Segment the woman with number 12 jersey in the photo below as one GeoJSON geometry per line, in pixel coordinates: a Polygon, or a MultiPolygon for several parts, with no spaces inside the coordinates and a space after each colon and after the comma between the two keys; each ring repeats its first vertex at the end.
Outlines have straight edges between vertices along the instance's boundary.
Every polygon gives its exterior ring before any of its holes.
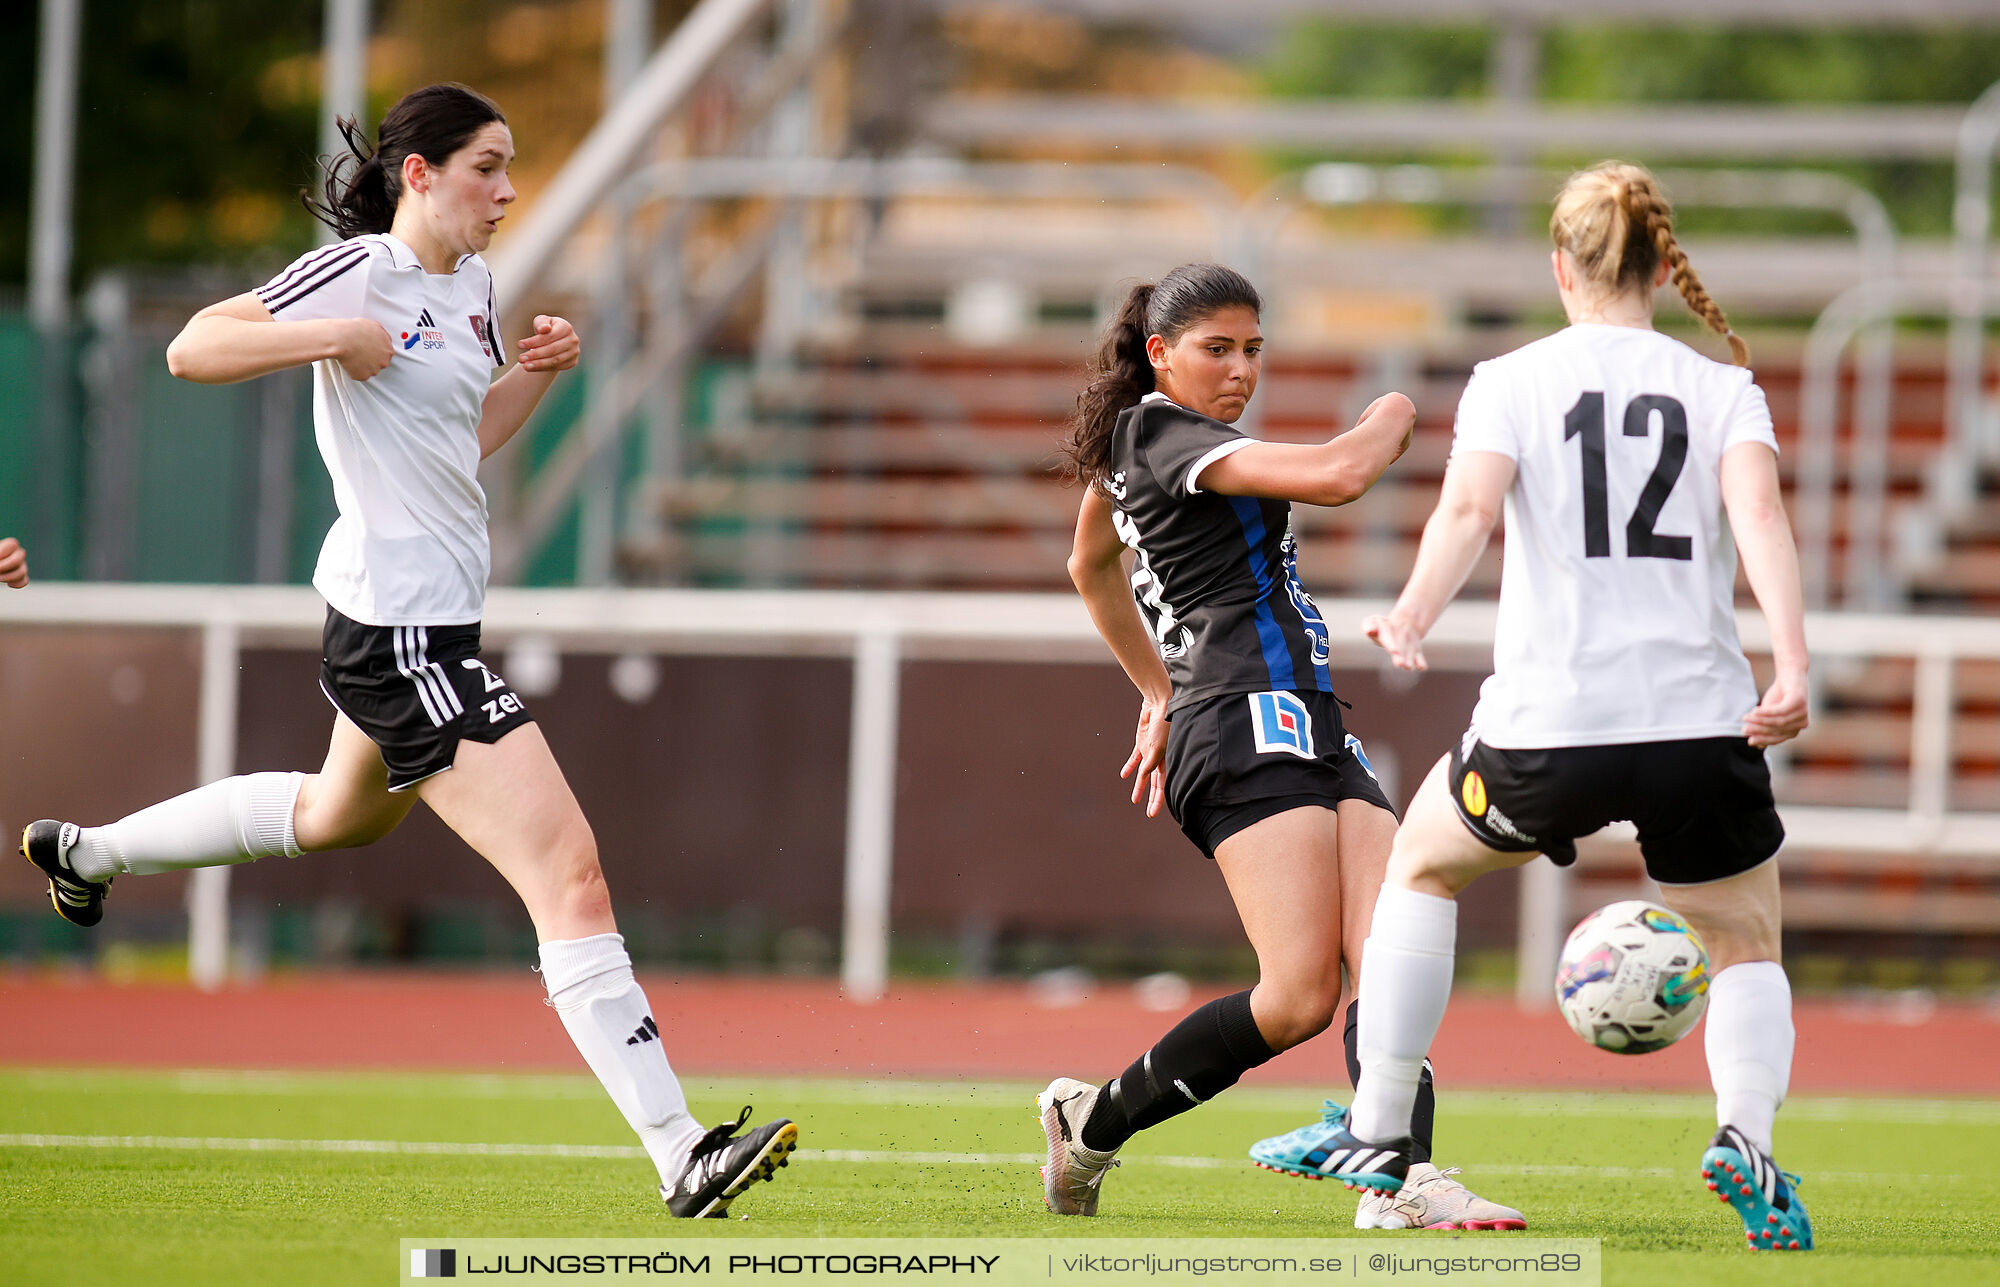
{"type": "Polygon", "coordinates": [[[1460,400],[1453,454],[1487,453],[1513,461],[1517,475],[1505,501],[1506,536],[1493,674],[1484,685],[1471,725],[1487,745],[1514,748],[1574,746],[1740,735],[1743,712],[1757,703],[1753,680],[1734,628],[1736,550],[1721,505],[1721,458],[1742,443],[1777,450],[1766,399],[1747,369],[1718,363],[1656,330],[1603,322],[1581,322],[1477,367],[1460,400]]]}
{"type": "Polygon", "coordinates": [[[1617,820],[1633,821],[1648,874],[1704,942],[1712,971],[1704,1041],[1717,1101],[1717,1130],[1699,1165],[1709,1187],[1737,1210],[1753,1249],[1811,1249],[1812,1229],[1796,1183],[1772,1161],[1774,1119],[1788,1086],[1794,1041],[1789,984],[1781,964],[1777,853],[1783,838],[1763,751],[1805,728],[1807,663],[1797,557],[1779,491],[1775,440],[1764,399],[1746,369],[1749,353],[1692,271],[1674,236],[1671,210],[1650,172],[1610,161],[1571,177],[1554,204],[1552,269],[1570,327],[1477,368],[1462,398],[1448,473],[1409,581],[1393,610],[1364,627],[1402,669],[1423,670],[1422,638],[1463,582],[1504,505],[1507,528],[1494,669],[1462,740],[1432,769],[1399,829],[1366,944],[1359,1040],[1360,1075],[1350,1115],[1332,1114],[1320,1143],[1348,1181],[1381,1190],[1402,1184],[1421,1063],[1443,1016],[1451,982],[1457,894],[1480,875],[1546,854],[1560,866],[1575,861],[1574,840],[1617,820]],[[1653,292],[1671,277],[1693,313],[1728,340],[1735,366],[1723,365],[1652,329],[1653,292]],[[1737,554],[1768,623],[1776,679],[1760,700],[1733,625],[1737,554]]]}

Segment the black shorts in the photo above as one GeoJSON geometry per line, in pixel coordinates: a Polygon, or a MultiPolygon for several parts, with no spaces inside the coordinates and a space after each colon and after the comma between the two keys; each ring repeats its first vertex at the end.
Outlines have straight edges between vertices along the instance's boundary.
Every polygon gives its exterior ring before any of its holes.
{"type": "Polygon", "coordinates": [[[1237,832],[1276,814],[1307,805],[1334,809],[1343,799],[1362,799],[1394,814],[1357,737],[1345,732],[1339,700],[1328,692],[1279,690],[1274,692],[1229,694],[1195,702],[1172,715],[1165,758],[1167,806],[1189,839],[1212,860],[1216,846],[1237,832]]]}
{"type": "Polygon", "coordinates": [[[1576,861],[1574,840],[1616,821],[1634,822],[1648,875],[1662,885],[1700,884],[1733,876],[1758,866],[1776,853],[1784,838],[1764,754],[1740,736],[1630,744],[1542,749],[1499,749],[1477,742],[1470,732],[1450,753],[1447,784],[1461,820],[1482,842],[1503,852],[1544,852],[1560,867],[1576,861]]]}
{"type": "Polygon", "coordinates": [[[324,628],[321,686],[331,704],[375,742],[388,769],[388,789],[398,792],[452,766],[461,739],[491,744],[532,719],[517,693],[479,660],[480,626],[374,626],[356,622],[330,607],[324,628]]]}

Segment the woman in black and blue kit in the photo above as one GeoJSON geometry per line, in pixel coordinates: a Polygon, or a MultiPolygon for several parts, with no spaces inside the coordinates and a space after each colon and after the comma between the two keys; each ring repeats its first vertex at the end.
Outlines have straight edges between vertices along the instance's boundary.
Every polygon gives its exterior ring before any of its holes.
{"type": "MultiPolygon", "coordinates": [[[[1256,389],[1262,363],[1261,296],[1238,272],[1194,263],[1132,290],[1105,334],[1065,449],[1085,490],[1069,570],[1096,626],[1143,698],[1133,751],[1123,770],[1149,817],[1166,805],[1189,839],[1219,866],[1260,964],[1257,987],[1200,1006],[1120,1075],[1101,1085],[1059,1077],[1037,1099],[1048,1143],[1044,1200],[1058,1214],[1095,1215],[1101,1182],[1123,1141],[1231,1087],[1244,1072],[1327,1029],[1338,1011],[1343,970],[1354,980],[1397,821],[1356,739],[1345,730],[1330,678],[1328,629],[1296,575],[1289,503],[1341,505],[1361,497],[1409,445],[1415,408],[1398,392],[1378,398],[1350,431],[1317,445],[1260,442],[1233,429],[1256,389]]],[[[1524,1227],[1520,1214],[1478,1198],[1424,1160],[1402,1193],[1364,1196],[1357,1228],[1524,1227]]],[[[1352,1009],[1347,1022],[1350,1072],[1354,1069],[1352,1009]]]]}

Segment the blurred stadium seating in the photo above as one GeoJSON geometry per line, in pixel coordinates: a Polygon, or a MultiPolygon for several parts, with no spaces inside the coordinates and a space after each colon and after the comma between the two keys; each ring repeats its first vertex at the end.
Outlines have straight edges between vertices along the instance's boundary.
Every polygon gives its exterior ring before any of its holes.
{"type": "MultiPolygon", "coordinates": [[[[548,164],[493,257],[510,314],[566,309],[590,335],[589,364],[488,476],[500,580],[527,585],[1061,592],[1076,496],[1055,477],[1056,447],[1098,321],[1126,284],[1195,257],[1236,262],[1268,291],[1271,351],[1255,429],[1296,441],[1329,435],[1386,388],[1412,393],[1420,411],[1417,445],[1372,494],[1345,510],[1300,512],[1301,571],[1327,599],[1392,595],[1408,569],[1443,466],[1457,395],[1472,366],[1557,324],[1540,227],[1551,167],[1618,152],[1662,167],[1731,165],[1813,198],[1710,199],[1690,169],[1683,208],[1730,205],[1738,217],[1688,225],[1692,260],[1752,343],[1792,482],[1826,464],[1824,519],[1801,523],[1824,568],[1825,607],[1860,612],[1991,614],[2000,609],[2000,438],[1991,377],[1955,403],[1964,367],[1937,322],[1964,307],[1963,259],[1934,226],[1889,230],[1889,287],[1900,301],[1880,442],[1865,423],[1867,327],[1836,364],[1818,360],[1835,306],[1883,274],[1868,215],[1825,196],[1843,183],[1883,211],[1889,181],[1938,187],[1966,139],[1969,102],[1541,102],[1536,54],[1570,19],[1534,0],[1346,4],[1345,21],[1471,30],[1486,62],[1490,95],[1390,102],[1267,94],[1252,64],[1279,32],[1328,16],[1323,6],[1277,0],[1234,6],[1226,24],[1191,3],[1003,0],[703,0],[557,169],[548,164]]],[[[105,273],[85,291],[82,327],[58,339],[0,320],[0,355],[75,373],[0,389],[0,422],[33,448],[0,454],[0,512],[27,515],[44,575],[99,580],[301,581],[330,513],[296,372],[225,392],[175,385],[157,355],[187,312],[255,276],[237,269],[105,273]]],[[[1792,805],[2000,813],[2000,662],[1966,659],[1946,668],[1944,758],[1923,759],[1921,622],[1904,654],[1825,662],[1816,725],[1782,764],[1782,797],[1792,805]]],[[[675,797],[710,859],[741,851],[786,895],[753,914],[764,947],[718,961],[827,969],[836,932],[845,669],[680,661],[679,702],[635,704],[669,730],[711,681],[771,718],[806,709],[825,750],[781,860],[737,823],[769,817],[750,768],[675,797]]],[[[1801,945],[1829,960],[1922,959],[1921,978],[2000,979],[2000,866],[1916,844],[1863,854],[1795,848],[1787,907],[1801,945]]],[[[1050,758],[1065,777],[1097,772],[1102,739],[1052,748],[1090,713],[1113,739],[1128,705],[1116,673],[1068,653],[1068,669],[955,658],[905,700],[905,753],[965,688],[991,686],[1009,755],[1050,758]]],[[[1187,860],[1171,832],[1120,830],[1114,786],[1063,805],[1061,827],[1020,825],[956,828],[967,799],[905,760],[905,792],[933,792],[941,817],[899,813],[898,848],[921,864],[968,845],[1023,873],[1057,865],[1083,835],[1131,876],[1187,860]]],[[[2000,13],[1956,0],[1684,1],[1670,12],[1617,0],[1593,19],[1732,33],[1738,27],[1992,35],[2000,13]]],[[[984,885],[897,895],[899,916],[985,969],[1061,962],[1052,942],[1080,930],[984,885]],[[1044,944],[1009,957],[1000,940],[1044,944]]],[[[189,681],[186,638],[44,635],[34,648],[0,616],[0,719],[46,710],[48,652],[100,655],[78,676],[104,694],[134,665],[157,696],[189,681]]],[[[1411,698],[1357,669],[1366,714],[1413,771],[1464,713],[1467,683],[1431,684],[1411,698]]],[[[307,755],[324,716],[279,705],[300,658],[254,651],[244,721],[268,755],[307,755]]],[[[271,879],[270,908],[393,898],[385,879],[355,874],[393,854],[271,879]]],[[[1212,898],[1194,867],[1111,958],[1158,963],[1139,938],[1226,943],[1226,922],[1172,916],[1172,901],[1212,898]]],[[[598,691],[571,708],[567,686],[541,706],[578,741],[647,736],[598,691]]],[[[719,881],[659,923],[657,956],[698,959],[673,926],[704,917],[720,927],[747,896],[719,881]]],[[[640,843],[658,818],[621,788],[588,801],[599,826],[640,843]]],[[[133,796],[150,771],[185,780],[193,748],[147,742],[122,748],[133,796]]],[[[468,874],[409,923],[488,922],[483,886],[468,874]]],[[[1576,904],[1629,889],[1616,843],[1587,860],[1576,904]]],[[[519,927],[459,933],[470,955],[512,955],[519,927]]],[[[1512,946],[1512,886],[1497,892],[1481,943],[1512,946]]],[[[426,954],[413,930],[386,933],[388,955],[426,954]]],[[[1473,575],[1475,598],[1497,586],[1497,546],[1473,575]]],[[[58,761],[92,753],[81,740],[35,752],[58,761]]],[[[32,892],[17,878],[0,887],[24,916],[32,892]]],[[[189,703],[166,702],[149,718],[175,728],[189,703]]],[[[541,5],[594,23],[609,8],[541,5]]],[[[76,727],[117,727],[113,703],[76,727]]],[[[1719,351],[1663,307],[1674,333],[1719,351]]]]}

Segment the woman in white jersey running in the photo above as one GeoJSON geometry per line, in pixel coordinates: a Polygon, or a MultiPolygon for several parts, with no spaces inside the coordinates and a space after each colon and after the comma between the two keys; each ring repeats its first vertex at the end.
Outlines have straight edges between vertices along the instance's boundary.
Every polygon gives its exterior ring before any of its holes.
{"type": "Polygon", "coordinates": [[[1454,956],[1456,895],[1481,874],[1547,854],[1560,865],[1575,861],[1574,839],[1619,819],[1634,821],[1648,873],[1705,942],[1713,972],[1704,1033],[1720,1126],[1700,1164],[1705,1179],[1741,1216],[1752,1248],[1810,1249],[1813,1233],[1795,1184],[1771,1159],[1774,1117],[1787,1089],[1794,1042],[1789,984],[1780,963],[1778,849],[1783,839],[1763,752],[1807,726],[1807,662],[1796,551],[1781,499],[1771,418],[1742,344],[1694,275],[1673,236],[1671,210],[1649,172],[1611,161],[1573,176],[1554,203],[1552,266],[1569,328],[1477,367],[1460,403],[1452,460],[1409,582],[1392,611],[1365,624],[1400,669],[1423,670],[1422,638],[1463,582],[1504,505],[1507,526],[1494,666],[1462,742],[1433,768],[1400,827],[1366,947],[1360,1041],[1361,1076],[1351,1113],[1319,1128],[1328,1171],[1363,1187],[1401,1184],[1418,1067],[1445,1013],[1454,956]],[[1736,366],[1723,365],[1652,329],[1652,293],[1671,276],[1692,311],[1728,340],[1736,366]],[[1733,593],[1738,553],[1769,628],[1776,677],[1760,699],[1735,630],[1733,593]]]}
{"type": "MultiPolygon", "coordinates": [[[[1067,453],[1085,487],[1069,569],[1099,631],[1143,698],[1134,748],[1123,770],[1150,817],[1166,806],[1192,843],[1218,866],[1258,959],[1258,986],[1203,1004],[1103,1085],[1057,1077],[1037,1101],[1049,1151],[1043,1172],[1045,1204],[1058,1215],[1095,1215],[1103,1179],[1124,1141],[1222,1093],[1247,1071],[1326,1030],[1338,1014],[1343,972],[1356,979],[1369,915],[1386,863],[1396,818],[1333,691],[1328,627],[1296,575],[1290,503],[1344,504],[1359,498],[1407,446],[1415,414],[1407,397],[1388,393],[1367,408],[1354,428],[1320,445],[1257,442],[1233,427],[1255,392],[1262,366],[1261,296],[1242,275],[1216,264],[1187,264],[1131,291],[1104,336],[1089,385],[1080,396],[1067,453]]],[[[1521,1212],[1484,1200],[1429,1162],[1433,1093],[1426,1073],[1417,1095],[1413,1166],[1399,1192],[1365,1194],[1354,1217],[1357,1228],[1524,1228],[1521,1212]]],[[[1344,1027],[1350,1070],[1356,1072],[1354,1007],[1344,1027]]]]}
{"type": "Polygon", "coordinates": [[[537,932],[542,979],[568,1033],[647,1148],[673,1215],[714,1216],[754,1180],[769,1177],[796,1145],[796,1126],[782,1118],[737,1138],[747,1116],[707,1131],[691,1116],[616,926],[593,835],[542,734],[513,690],[479,660],[479,626],[490,561],[485,504],[475,469],[518,431],[560,371],[576,366],[580,341],[564,318],[539,316],[511,371],[498,331],[491,280],[481,257],[516,194],[508,177],[514,142],[498,106],[465,86],[441,83],[409,93],[387,114],[374,149],[349,120],[340,122],[354,156],[327,164],[324,203],[306,203],[344,239],[306,254],[262,288],[202,309],[167,350],[173,374],[200,384],[232,383],[301,364],[314,367],[314,427],[339,506],[313,580],[328,602],[320,685],[336,711],[329,751],[319,773],[255,773],[219,781],[98,828],[42,820],[25,829],[22,853],[47,875],[56,912],[79,926],[98,923],[111,879],[368,844],[393,831],[419,798],[485,857],[521,896],[537,932]]]}

